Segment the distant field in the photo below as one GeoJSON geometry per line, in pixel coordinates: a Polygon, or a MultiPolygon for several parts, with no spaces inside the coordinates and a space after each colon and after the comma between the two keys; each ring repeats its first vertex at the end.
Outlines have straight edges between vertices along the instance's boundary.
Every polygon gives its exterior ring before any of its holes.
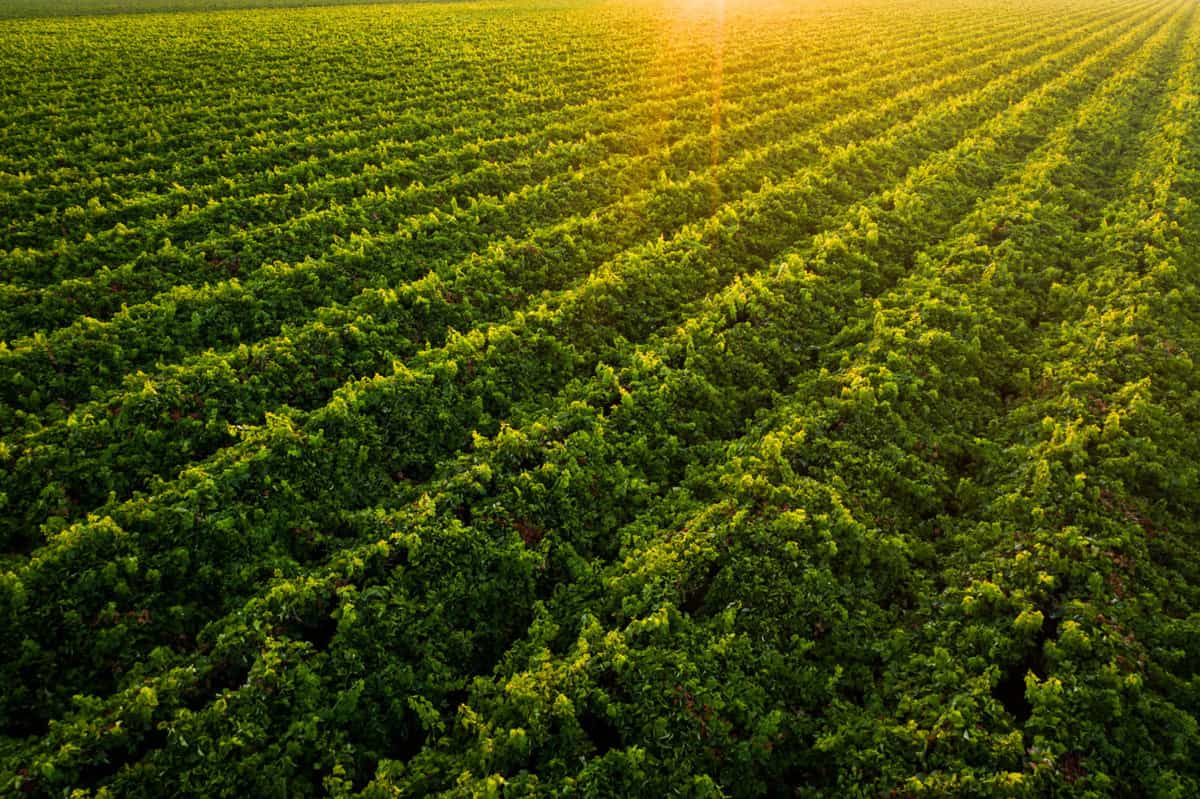
{"type": "Polygon", "coordinates": [[[231,0],[2,2],[0,51],[0,797],[610,796],[947,797],[1200,797],[1200,265],[1200,19],[1194,1],[1066,0],[466,2],[110,14],[256,4],[231,0]]]}
{"type": "MultiPolygon", "coordinates": [[[[26,18],[143,13],[159,12],[237,10],[260,8],[274,8],[279,9],[299,7],[353,5],[366,5],[389,2],[386,0],[0,0],[0,18],[26,18]]],[[[431,0],[406,0],[408,4],[433,1],[431,0]]],[[[451,0],[438,0],[443,3],[451,0]]]]}

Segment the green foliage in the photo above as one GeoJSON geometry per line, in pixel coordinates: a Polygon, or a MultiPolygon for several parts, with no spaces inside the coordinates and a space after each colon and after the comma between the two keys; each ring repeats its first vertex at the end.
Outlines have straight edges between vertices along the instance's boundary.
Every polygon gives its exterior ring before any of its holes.
{"type": "Polygon", "coordinates": [[[761,2],[724,5],[477,3],[0,21],[0,60],[14,77],[4,89],[0,254],[0,796],[769,796],[1188,797],[1200,794],[1200,436],[1200,287],[1200,17],[1191,3],[986,5],[856,3],[831,9],[761,2]]]}

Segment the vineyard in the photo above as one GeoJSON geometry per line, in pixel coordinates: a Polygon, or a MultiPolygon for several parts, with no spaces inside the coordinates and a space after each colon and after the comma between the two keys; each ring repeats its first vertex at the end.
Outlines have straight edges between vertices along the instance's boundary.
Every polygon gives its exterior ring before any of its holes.
{"type": "Polygon", "coordinates": [[[1200,797],[1200,368],[1200,10],[1194,0],[530,0],[270,8],[239,0],[122,3],[0,0],[0,786],[0,797],[1172,797],[1200,797]]]}

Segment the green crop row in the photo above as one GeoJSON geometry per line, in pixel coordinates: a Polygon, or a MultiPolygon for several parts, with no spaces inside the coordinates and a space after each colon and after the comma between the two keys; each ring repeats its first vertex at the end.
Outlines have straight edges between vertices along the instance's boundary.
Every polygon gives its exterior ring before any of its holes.
{"type": "MultiPolygon", "coordinates": [[[[134,642],[196,635],[195,622],[232,609],[258,581],[278,568],[288,571],[338,545],[337,529],[348,511],[412,493],[397,472],[452,454],[456,428],[478,415],[479,391],[506,377],[505,389],[535,387],[560,368],[566,351],[532,314],[498,330],[457,340],[439,360],[341,390],[326,408],[303,421],[275,416],[262,431],[150,498],[106,511],[111,515],[60,532],[14,574],[18,591],[38,593],[40,585],[60,585],[60,568],[71,568],[78,591],[68,619],[58,607],[25,616],[31,658],[23,664],[29,675],[66,663],[50,654],[59,647],[89,654],[52,684],[98,684],[140,646],[134,642]],[[104,608],[114,591],[146,613],[143,621],[104,618],[104,608]],[[111,633],[100,640],[88,628],[95,621],[111,633]]],[[[942,183],[947,174],[987,181],[982,163],[1003,170],[1003,149],[1031,147],[1047,112],[1062,112],[1156,26],[1148,23],[1114,40],[1120,28],[1110,29],[1106,37],[1073,44],[1079,66],[1062,78],[1039,86],[1038,78],[1051,69],[1045,56],[960,98],[932,107],[870,147],[847,147],[841,152],[848,174],[865,177],[864,163],[889,163],[880,178],[951,146],[948,153],[913,173],[908,189],[880,196],[872,209],[896,219],[889,227],[862,225],[867,246],[901,245],[923,232],[911,222],[921,217],[923,192],[932,193],[930,207],[948,195],[960,198],[943,212],[948,223],[969,209],[974,193],[953,182],[942,183]],[[1037,98],[1009,107],[1010,93],[1024,86],[1037,98]],[[955,148],[955,142],[980,124],[998,136],[969,136],[955,148]]],[[[575,465],[606,482],[566,479],[556,538],[580,551],[602,553],[612,545],[580,538],[596,515],[630,506],[631,496],[621,500],[621,467],[603,458],[603,437],[594,443],[601,451],[575,465]],[[590,488],[622,504],[589,507],[572,496],[590,488]]],[[[530,485],[511,489],[535,504],[558,470],[526,469],[513,455],[527,438],[500,431],[491,473],[501,485],[512,479],[530,485]]],[[[629,271],[625,283],[642,276],[641,296],[673,297],[663,262],[629,271]]],[[[839,276],[839,289],[854,292],[888,278],[873,273],[865,259],[847,264],[862,271],[839,276]]],[[[815,199],[827,183],[807,176],[782,185],[775,193],[815,199]]],[[[827,237],[813,243],[842,253],[836,229],[863,220],[863,208],[851,207],[827,237]]],[[[621,288],[611,277],[599,277],[581,295],[603,300],[621,288]]],[[[729,230],[718,248],[692,251],[739,262],[729,230]]],[[[599,410],[572,400],[567,415],[595,425],[599,410]]],[[[650,446],[653,430],[635,429],[631,447],[668,454],[673,450],[650,446]]],[[[612,394],[611,370],[600,369],[597,387],[585,387],[584,396],[612,394]]],[[[519,527],[527,521],[520,506],[505,510],[498,522],[519,527]]],[[[758,212],[794,213],[777,195],[773,205],[760,205],[758,212]]],[[[790,359],[812,357],[806,347],[790,359]]],[[[904,257],[883,259],[902,268],[904,257]]],[[[763,241],[760,235],[747,235],[745,242],[763,241]]],[[[558,315],[571,321],[570,306],[558,315]]],[[[760,216],[761,225],[779,226],[760,216]]]]}
{"type": "MultiPolygon", "coordinates": [[[[7,352],[0,351],[11,391],[4,399],[28,407],[70,398],[83,385],[96,386],[101,366],[111,381],[156,359],[177,357],[198,347],[254,341],[282,316],[285,321],[307,295],[328,302],[350,297],[370,281],[383,282],[397,271],[401,276],[432,259],[444,261],[505,231],[478,219],[482,214],[469,204],[461,209],[435,208],[433,215],[404,216],[403,207],[388,211],[397,231],[362,242],[386,250],[388,258],[401,261],[389,269],[380,263],[367,275],[356,275],[358,261],[340,265],[338,255],[291,265],[267,264],[243,280],[227,280],[201,289],[175,288],[152,301],[130,307],[102,325],[86,319],[44,337],[15,343],[7,352]],[[178,322],[181,315],[197,330],[187,337],[178,322]],[[265,294],[256,287],[266,283],[277,295],[265,294]],[[127,346],[132,338],[140,342],[137,348],[127,346]]],[[[548,185],[530,184],[514,198],[497,197],[503,213],[515,215],[518,225],[533,222],[516,200],[534,204],[533,212],[569,214],[581,210],[579,201],[551,201],[545,195],[556,189],[565,192],[577,188],[569,173],[549,180],[548,185]]],[[[345,211],[316,217],[313,221],[329,233],[348,231],[351,249],[361,242],[345,211]]],[[[616,147],[638,145],[628,133],[616,137],[616,147]]],[[[483,181],[494,177],[495,168],[484,167],[479,173],[483,181]]],[[[173,249],[156,257],[161,261],[179,260],[173,249]]],[[[578,145],[595,151],[603,143],[592,140],[578,145]]],[[[397,204],[387,193],[379,199],[385,208],[397,204]]],[[[289,226],[303,231],[306,216],[289,226]]],[[[593,176],[606,186],[612,179],[603,174],[593,176]]],[[[483,213],[493,205],[484,201],[483,213]]],[[[134,273],[145,272],[143,263],[134,273]]]]}
{"type": "MultiPolygon", "coordinates": [[[[569,114],[560,108],[532,120],[517,112],[503,115],[533,132],[479,141],[476,129],[466,128],[463,136],[471,138],[460,147],[444,147],[423,158],[381,162],[348,174],[328,174],[329,156],[320,159],[321,179],[294,183],[294,175],[269,194],[257,193],[233,202],[215,202],[213,194],[167,218],[141,221],[129,219],[93,240],[108,258],[119,257],[121,266],[84,270],[87,276],[38,289],[8,286],[0,329],[9,339],[65,324],[81,316],[108,317],[124,305],[144,302],[166,287],[227,280],[232,273],[247,281],[260,264],[327,252],[333,243],[348,233],[366,237],[395,230],[401,220],[447,206],[452,198],[463,204],[485,196],[502,197],[543,176],[566,171],[541,151],[576,147],[571,166],[588,163],[577,154],[593,137],[611,138],[614,131],[638,131],[641,136],[617,138],[619,148],[665,146],[681,131],[695,132],[699,120],[708,118],[710,89],[707,73],[692,79],[688,93],[678,80],[657,96],[633,102],[623,95],[590,101],[569,114]],[[532,160],[542,168],[529,171],[516,168],[512,161],[532,160]],[[521,158],[532,151],[534,159],[521,158]]],[[[770,107],[780,76],[741,78],[734,69],[733,84],[723,95],[723,116],[736,119],[743,97],[753,98],[756,107],[770,107]]],[[[821,60],[815,69],[785,76],[787,86],[811,93],[847,78],[836,71],[853,65],[858,53],[821,60]]],[[[70,257],[95,260],[99,254],[75,252],[70,257]]],[[[222,182],[242,187],[251,181],[222,178],[222,182]]],[[[49,267],[31,260],[29,269],[45,272],[49,267]]],[[[787,101],[780,97],[774,101],[787,108],[787,101]]],[[[928,31],[922,40],[937,41],[928,31]]]]}
{"type": "MultiPolygon", "coordinates": [[[[121,497],[153,476],[162,476],[230,441],[231,426],[257,422],[282,403],[303,409],[327,400],[330,390],[353,377],[389,369],[393,358],[413,355],[421,339],[442,345],[447,327],[466,329],[507,310],[496,299],[530,296],[588,272],[642,239],[676,230],[710,211],[711,192],[736,196],[821,154],[812,135],[799,132],[769,147],[737,155],[743,136],[754,142],[762,123],[725,131],[725,147],[736,154],[727,163],[689,175],[676,184],[660,182],[598,214],[548,227],[527,240],[509,245],[495,256],[454,265],[453,271],[392,290],[365,293],[343,311],[321,313],[318,322],[225,356],[207,355],[168,373],[169,380],[140,381],[114,396],[85,406],[27,443],[16,441],[8,449],[15,462],[0,490],[35,513],[75,506],[88,510],[114,490],[121,497]],[[31,502],[32,489],[51,482],[55,491],[31,502]],[[259,378],[270,370],[276,375],[270,381],[259,378]]],[[[891,121],[896,105],[884,105],[877,114],[837,117],[823,135],[836,135],[853,122],[855,134],[868,131],[863,123],[891,121]]],[[[790,129],[804,117],[773,113],[783,129],[790,129]]],[[[915,110],[924,95],[920,90],[904,101],[915,110]]],[[[817,119],[828,113],[817,104],[804,116],[817,119]]]]}
{"type": "MultiPolygon", "coordinates": [[[[523,0],[329,10],[331,25],[393,21],[488,95],[505,64],[587,80],[606,24],[639,65],[652,59],[638,25],[676,42],[656,65],[657,88],[621,86],[670,119],[622,115],[622,93],[548,132],[538,122],[510,141],[546,141],[544,151],[508,154],[498,177],[517,188],[413,215],[390,193],[395,221],[342,241],[305,232],[322,256],[198,289],[166,268],[146,278],[149,302],[1,349],[0,476],[0,796],[201,796],[1178,797],[1200,795],[1200,377],[1192,356],[1200,342],[1200,14],[1189,0],[851,2],[834,8],[769,2],[535,5],[523,0]],[[825,31],[810,64],[778,65],[782,46],[825,31]],[[475,49],[528,24],[514,52],[475,49]],[[214,314],[203,332],[181,307],[214,314]]],[[[298,62],[345,57],[328,40],[302,55],[306,18],[263,54],[298,62]]],[[[67,73],[43,77],[52,93],[103,76],[67,73]]],[[[439,73],[407,97],[462,88],[439,73]]],[[[227,86],[244,53],[225,62],[211,87],[227,86]]],[[[278,78],[315,92],[322,72],[278,78]]],[[[370,51],[363,69],[411,56],[370,51]]],[[[484,173],[448,171],[450,186],[484,173]]]]}

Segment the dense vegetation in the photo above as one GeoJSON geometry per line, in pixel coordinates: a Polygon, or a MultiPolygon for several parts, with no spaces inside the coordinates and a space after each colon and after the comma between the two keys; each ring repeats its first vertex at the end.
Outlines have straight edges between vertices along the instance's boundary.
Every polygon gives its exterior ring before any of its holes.
{"type": "Polygon", "coordinates": [[[1200,15],[1193,0],[949,0],[488,2],[27,18],[0,21],[0,797],[524,796],[1200,796],[1200,369],[1200,15]]]}

